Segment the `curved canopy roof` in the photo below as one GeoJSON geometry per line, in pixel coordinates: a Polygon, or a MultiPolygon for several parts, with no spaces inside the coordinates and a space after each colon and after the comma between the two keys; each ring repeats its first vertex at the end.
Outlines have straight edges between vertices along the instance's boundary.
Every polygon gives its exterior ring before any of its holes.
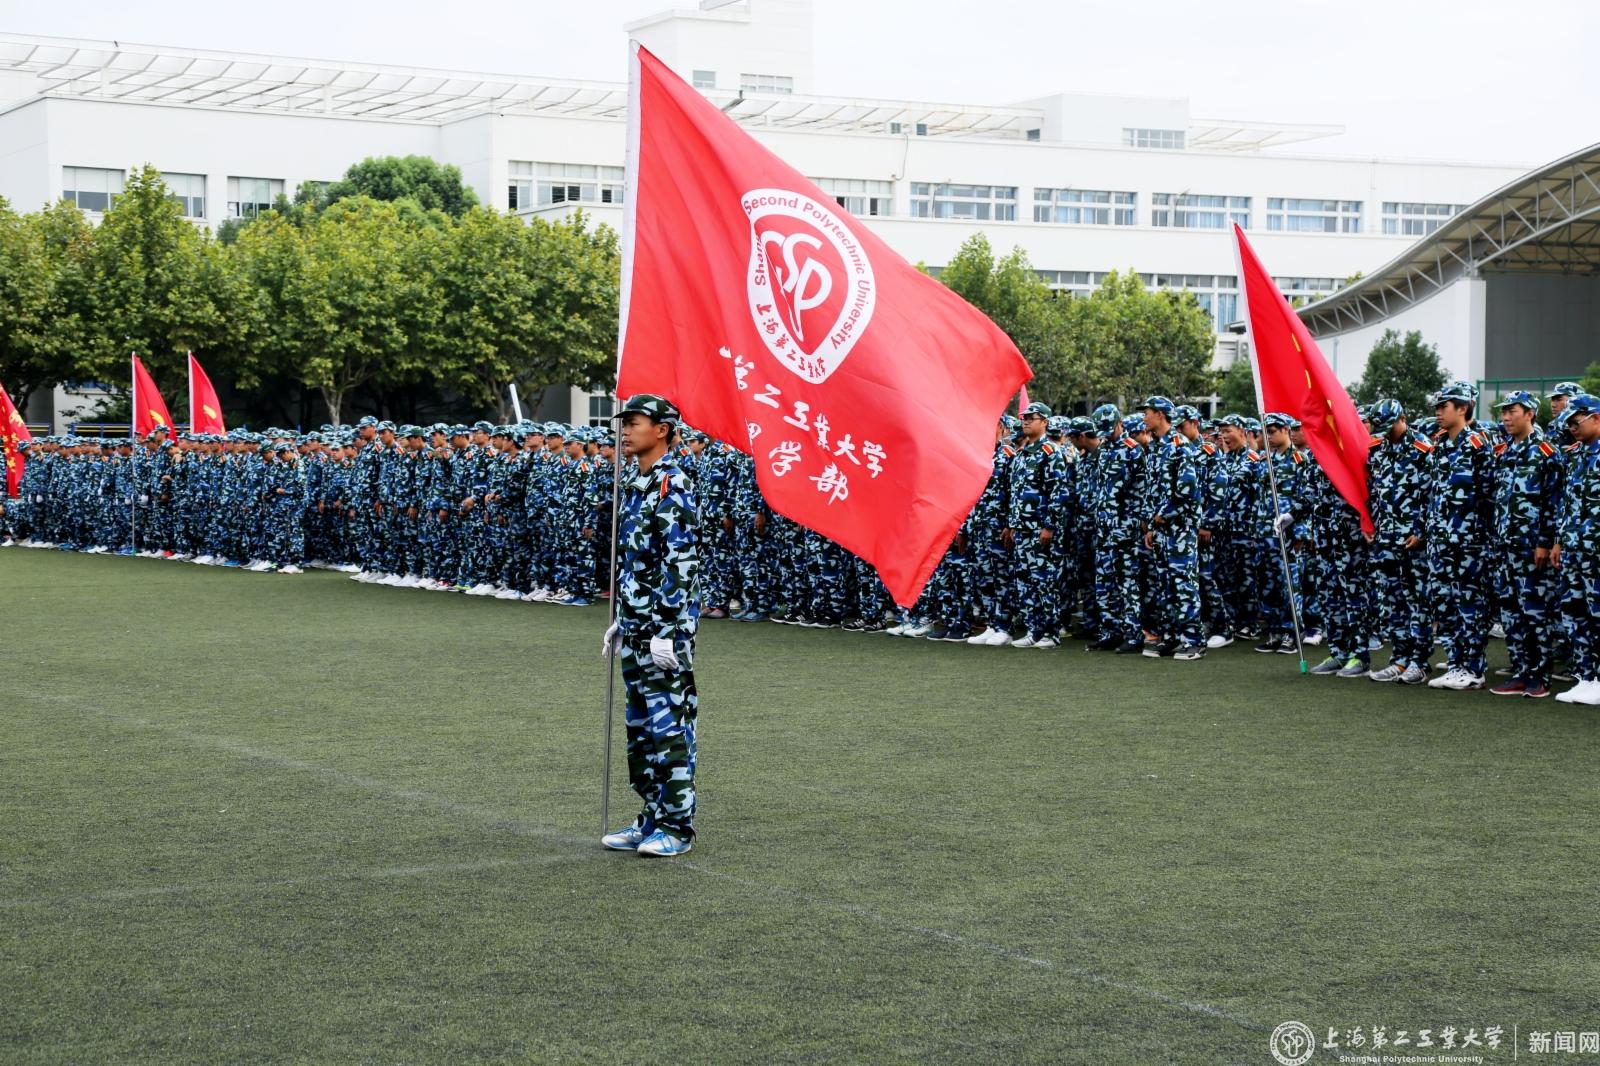
{"type": "Polygon", "coordinates": [[[1298,313],[1314,336],[1327,336],[1373,324],[1439,292],[1461,277],[1489,273],[1600,274],[1600,145],[1594,145],[1540,168],[1472,204],[1382,268],[1325,298],[1301,308],[1298,313]]]}

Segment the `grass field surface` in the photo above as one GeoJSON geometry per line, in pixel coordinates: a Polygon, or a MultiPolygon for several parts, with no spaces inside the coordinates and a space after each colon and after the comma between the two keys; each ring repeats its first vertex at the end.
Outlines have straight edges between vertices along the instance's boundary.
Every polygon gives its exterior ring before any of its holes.
{"type": "MultiPolygon", "coordinates": [[[[1596,872],[1600,715],[1591,708],[1299,676],[1295,660],[1234,646],[1194,664],[1085,654],[1077,641],[1051,652],[980,648],[762,624],[707,623],[700,644],[701,837],[687,859],[648,861],[597,846],[604,612],[362,586],[334,574],[257,575],[146,560],[0,550],[0,615],[10,622],[0,680],[0,1063],[438,1062],[719,1063],[1270,1063],[1268,1033],[1291,1018],[1325,1030],[1503,1027],[1505,1062],[1515,1029],[1599,1029],[1596,872]]],[[[621,756],[619,715],[613,822],[635,811],[621,756]]]]}

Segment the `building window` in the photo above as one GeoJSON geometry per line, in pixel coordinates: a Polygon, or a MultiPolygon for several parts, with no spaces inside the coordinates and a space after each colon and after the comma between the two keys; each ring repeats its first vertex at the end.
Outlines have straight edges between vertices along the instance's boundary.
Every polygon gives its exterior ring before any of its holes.
{"type": "Polygon", "coordinates": [[[169,198],[179,204],[185,218],[205,219],[205,175],[162,172],[162,177],[169,190],[169,198]]]}
{"type": "Polygon", "coordinates": [[[1424,236],[1432,233],[1452,216],[1465,209],[1465,205],[1430,203],[1384,202],[1382,223],[1384,235],[1424,236]]]}
{"type": "Polygon", "coordinates": [[[246,177],[228,177],[228,201],[227,206],[229,217],[237,218],[246,217],[252,218],[271,209],[276,198],[284,194],[284,180],[246,177]]]}
{"type": "Polygon", "coordinates": [[[1136,224],[1137,193],[1118,191],[1069,189],[1034,188],[1033,222],[1047,223],[1132,226],[1136,224]]]}
{"type": "Polygon", "coordinates": [[[122,194],[124,182],[124,170],[77,167],[63,167],[63,198],[74,203],[83,211],[104,212],[122,194]]]}
{"type": "Polygon", "coordinates": [[[1294,306],[1298,307],[1330,295],[1343,286],[1343,281],[1334,278],[1298,277],[1276,277],[1274,281],[1279,290],[1294,306]]]}
{"type": "Polygon", "coordinates": [[[692,71],[692,83],[694,88],[704,90],[716,88],[716,75],[715,71],[697,69],[692,71]]]}
{"type": "Polygon", "coordinates": [[[1225,229],[1231,223],[1236,223],[1242,228],[1249,229],[1251,197],[1210,195],[1157,193],[1152,196],[1151,225],[1161,227],[1209,229],[1225,229]]]}
{"type": "Polygon", "coordinates": [[[788,76],[746,73],[740,73],[740,91],[773,94],[790,94],[794,92],[793,78],[788,76]]]}
{"type": "Polygon", "coordinates": [[[887,124],[890,135],[905,135],[928,136],[928,126],[926,122],[908,123],[897,121],[892,121],[887,124]]]}
{"type": "Polygon", "coordinates": [[[514,210],[568,203],[607,204],[621,204],[624,198],[624,168],[615,166],[511,161],[509,167],[508,209],[514,210]]]}
{"type": "Polygon", "coordinates": [[[1140,148],[1183,149],[1185,145],[1185,130],[1137,128],[1123,128],[1123,142],[1125,146],[1140,148]]]}
{"type": "Polygon", "coordinates": [[[993,221],[1014,221],[1016,217],[1016,187],[979,185],[919,183],[913,182],[911,188],[912,217],[993,221]]]}
{"type": "Polygon", "coordinates": [[[616,401],[614,396],[607,394],[591,394],[588,398],[588,415],[587,424],[591,426],[603,426],[608,424],[615,413],[616,401]]]}
{"type": "Polygon", "coordinates": [[[885,180],[822,178],[815,178],[815,182],[821,190],[830,195],[844,210],[857,217],[886,216],[892,214],[893,196],[893,183],[885,180]]]}
{"type": "Polygon", "coordinates": [[[1151,274],[1145,278],[1151,289],[1178,291],[1186,290],[1194,295],[1199,306],[1213,319],[1215,332],[1226,333],[1228,323],[1238,320],[1238,292],[1236,275],[1151,274]]]}
{"type": "Polygon", "coordinates": [[[1269,198],[1267,202],[1267,230],[1272,231],[1311,233],[1361,233],[1362,203],[1357,201],[1269,198]]]}

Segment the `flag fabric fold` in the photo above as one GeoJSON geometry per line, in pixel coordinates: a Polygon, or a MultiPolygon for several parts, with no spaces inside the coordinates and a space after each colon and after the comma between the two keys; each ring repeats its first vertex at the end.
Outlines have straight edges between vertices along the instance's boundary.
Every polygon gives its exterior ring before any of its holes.
{"type": "Polygon", "coordinates": [[[25,459],[17,446],[23,442],[31,441],[32,437],[23,417],[4,388],[0,385],[0,453],[3,453],[6,473],[5,494],[9,497],[16,497],[19,493],[25,459]]]}
{"type": "Polygon", "coordinates": [[[190,432],[221,435],[227,433],[221,411],[221,404],[213,385],[191,351],[188,355],[190,415],[190,432]]]}
{"type": "Polygon", "coordinates": [[[1234,232],[1258,401],[1262,413],[1280,412],[1300,420],[1314,458],[1341,497],[1359,513],[1363,532],[1375,530],[1368,509],[1367,459],[1369,435],[1352,400],[1320,352],[1306,327],[1277,287],[1237,223],[1234,232]]]}
{"type": "Polygon", "coordinates": [[[132,361],[133,396],[132,401],[132,427],[134,435],[141,439],[149,434],[158,425],[164,425],[170,435],[173,431],[173,423],[167,407],[150,375],[138,357],[134,354],[132,361]]]}
{"type": "Polygon", "coordinates": [[[834,540],[875,566],[897,603],[913,604],[991,475],[995,422],[1031,373],[1007,335],[944,285],[913,268],[818,187],[763,146],[642,47],[632,43],[618,393],[657,392],[677,404],[687,422],[751,454],[762,495],[776,511],[834,540]]]}

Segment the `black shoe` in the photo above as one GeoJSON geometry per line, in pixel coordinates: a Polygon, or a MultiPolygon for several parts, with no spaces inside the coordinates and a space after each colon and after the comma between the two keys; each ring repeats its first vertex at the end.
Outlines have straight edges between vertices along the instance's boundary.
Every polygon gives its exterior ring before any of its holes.
{"type": "Polygon", "coordinates": [[[1152,644],[1146,644],[1143,649],[1143,656],[1157,658],[1170,658],[1178,648],[1178,642],[1171,640],[1167,640],[1152,644]]]}
{"type": "Polygon", "coordinates": [[[942,625],[938,625],[925,634],[926,639],[937,641],[942,641],[948,639],[949,635],[949,629],[942,625]]]}
{"type": "Polygon", "coordinates": [[[1114,653],[1119,655],[1138,654],[1142,653],[1144,646],[1142,641],[1132,640],[1117,645],[1114,650],[1114,653]]]}
{"type": "Polygon", "coordinates": [[[1261,653],[1271,654],[1280,651],[1283,643],[1282,638],[1272,636],[1268,636],[1262,643],[1256,646],[1254,650],[1261,653]]]}
{"type": "Polygon", "coordinates": [[[1172,656],[1175,661],[1194,661],[1204,657],[1207,650],[1204,645],[1184,645],[1177,648],[1172,656]]]}
{"type": "Polygon", "coordinates": [[[866,628],[864,623],[858,619],[851,619],[844,622],[842,627],[845,631],[854,632],[858,632],[862,631],[866,628]]]}
{"type": "Polygon", "coordinates": [[[1120,642],[1114,637],[1107,636],[1094,641],[1086,646],[1086,650],[1091,651],[1112,651],[1116,649],[1120,642]]]}
{"type": "Polygon", "coordinates": [[[1280,645],[1277,650],[1279,654],[1294,655],[1300,654],[1293,636],[1283,636],[1280,641],[1280,645]]]}

